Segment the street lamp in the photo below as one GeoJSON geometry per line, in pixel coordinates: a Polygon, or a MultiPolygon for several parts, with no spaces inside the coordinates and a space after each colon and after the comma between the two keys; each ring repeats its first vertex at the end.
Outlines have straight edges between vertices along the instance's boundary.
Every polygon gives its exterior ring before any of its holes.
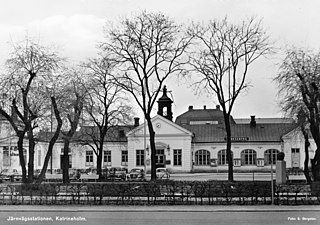
{"type": "Polygon", "coordinates": [[[168,143],[167,148],[167,152],[169,156],[170,154],[170,147],[168,143]]]}
{"type": "Polygon", "coordinates": [[[274,205],[274,187],[273,172],[273,155],[275,154],[274,150],[271,150],[270,155],[271,153],[271,196],[272,194],[271,198],[271,202],[273,202],[270,204],[274,205]]]}

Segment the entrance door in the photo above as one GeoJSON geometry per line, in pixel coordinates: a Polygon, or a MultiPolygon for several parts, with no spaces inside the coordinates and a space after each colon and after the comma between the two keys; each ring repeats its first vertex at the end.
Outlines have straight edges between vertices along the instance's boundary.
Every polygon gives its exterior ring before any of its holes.
{"type": "Polygon", "coordinates": [[[156,152],[156,168],[165,167],[165,158],[164,149],[157,149],[156,152]]]}
{"type": "Polygon", "coordinates": [[[298,148],[292,148],[291,156],[292,162],[292,168],[299,168],[300,166],[300,149],[298,148]]]}

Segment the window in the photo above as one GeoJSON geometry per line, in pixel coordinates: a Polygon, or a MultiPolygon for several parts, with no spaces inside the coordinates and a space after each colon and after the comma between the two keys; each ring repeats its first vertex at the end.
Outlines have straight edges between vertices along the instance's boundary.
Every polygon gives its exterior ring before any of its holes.
{"type": "Polygon", "coordinates": [[[251,149],[246,149],[241,152],[241,164],[244,165],[256,165],[256,151],[255,151],[251,149]]]}
{"type": "Polygon", "coordinates": [[[111,166],[111,151],[104,151],[104,165],[109,166],[111,166]]]}
{"type": "Polygon", "coordinates": [[[9,148],[10,147],[6,146],[4,147],[3,148],[3,166],[10,166],[10,153],[9,148]]]}
{"type": "Polygon", "coordinates": [[[168,115],[167,112],[167,110],[168,112],[167,107],[163,107],[163,116],[167,116],[168,115]]]}
{"type": "Polygon", "coordinates": [[[39,150],[38,153],[38,165],[40,168],[41,164],[41,150],[39,150]]]}
{"type": "Polygon", "coordinates": [[[210,152],[206,150],[199,150],[195,152],[195,165],[210,165],[210,152]]]}
{"type": "Polygon", "coordinates": [[[293,153],[299,153],[300,151],[300,149],[298,148],[292,148],[291,151],[293,153]]]}
{"type": "Polygon", "coordinates": [[[264,156],[264,165],[271,165],[271,163],[274,164],[276,164],[277,158],[277,156],[279,152],[279,150],[273,149],[269,149],[265,151],[264,156]]]}
{"type": "Polygon", "coordinates": [[[165,156],[164,149],[156,149],[156,164],[159,165],[164,165],[165,163],[165,156]]]}
{"type": "MultiPolygon", "coordinates": [[[[218,153],[218,165],[227,165],[228,163],[227,157],[227,153],[226,150],[220,150],[218,153]]],[[[233,160],[233,152],[231,152],[231,156],[233,160]]]]}
{"type": "Polygon", "coordinates": [[[182,166],[182,150],[180,149],[174,149],[173,152],[173,162],[174,160],[173,165],[176,166],[182,166]]]}
{"type": "Polygon", "coordinates": [[[93,164],[93,151],[89,151],[91,150],[87,151],[86,152],[86,160],[85,165],[88,166],[93,166],[94,162],[93,164]]]}
{"type": "Polygon", "coordinates": [[[122,155],[121,159],[122,157],[121,165],[123,166],[127,166],[128,164],[128,151],[122,151],[122,155]]]}
{"type": "Polygon", "coordinates": [[[144,150],[136,150],[136,166],[144,166],[144,150]]]}

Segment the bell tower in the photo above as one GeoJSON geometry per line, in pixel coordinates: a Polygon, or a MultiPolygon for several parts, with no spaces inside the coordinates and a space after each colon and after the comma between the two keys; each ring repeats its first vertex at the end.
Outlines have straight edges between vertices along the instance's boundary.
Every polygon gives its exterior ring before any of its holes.
{"type": "Polygon", "coordinates": [[[157,100],[158,104],[158,110],[157,114],[162,116],[171,121],[172,121],[173,117],[172,109],[172,105],[173,101],[167,96],[167,91],[166,84],[163,88],[163,94],[161,98],[159,98],[158,102],[157,100]]]}

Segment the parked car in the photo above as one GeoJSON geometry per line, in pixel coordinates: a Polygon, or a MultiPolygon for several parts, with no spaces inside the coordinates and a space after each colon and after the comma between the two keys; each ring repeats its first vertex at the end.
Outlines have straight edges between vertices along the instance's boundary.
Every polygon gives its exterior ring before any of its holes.
{"type": "Polygon", "coordinates": [[[135,168],[131,169],[129,173],[127,175],[127,180],[132,181],[145,181],[145,174],[143,169],[138,168],[135,168]]]}
{"type": "Polygon", "coordinates": [[[105,181],[106,180],[109,178],[110,174],[109,168],[102,168],[101,173],[101,179],[105,181]]]}
{"type": "Polygon", "coordinates": [[[90,167],[84,170],[86,171],[83,171],[87,174],[94,174],[92,173],[96,174],[97,173],[97,169],[93,167],[90,167]]]}
{"type": "Polygon", "coordinates": [[[12,169],[6,168],[1,171],[0,176],[2,180],[10,180],[12,182],[17,180],[21,180],[22,178],[22,173],[20,172],[16,169],[12,169]]]}
{"type": "Polygon", "coordinates": [[[71,168],[68,170],[69,174],[69,178],[72,180],[76,180],[80,179],[80,170],[78,169],[71,168]]]}
{"type": "Polygon", "coordinates": [[[170,178],[170,174],[168,169],[166,168],[157,168],[156,171],[156,175],[157,179],[168,179],[170,178]]]}
{"type": "Polygon", "coordinates": [[[125,181],[127,177],[127,168],[121,167],[112,167],[108,170],[110,172],[108,172],[109,174],[108,179],[113,180],[118,180],[125,181]]]}
{"type": "Polygon", "coordinates": [[[41,171],[41,169],[35,169],[34,172],[34,179],[38,179],[40,175],[41,171]]]}

